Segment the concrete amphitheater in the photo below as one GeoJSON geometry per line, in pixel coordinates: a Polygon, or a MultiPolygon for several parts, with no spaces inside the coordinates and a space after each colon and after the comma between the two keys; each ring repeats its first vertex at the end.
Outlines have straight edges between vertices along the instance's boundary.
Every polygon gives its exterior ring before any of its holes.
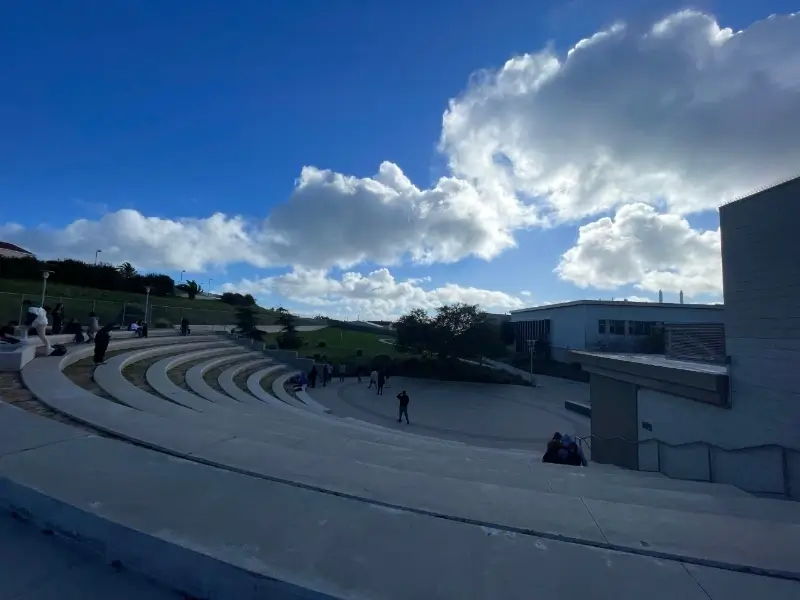
{"type": "Polygon", "coordinates": [[[540,463],[540,449],[554,428],[584,434],[589,424],[561,408],[565,396],[587,394],[580,384],[547,381],[540,389],[392,380],[383,399],[353,381],[293,394],[283,386],[293,370],[223,334],[112,340],[106,362],[89,378],[91,348],[71,348],[66,356],[36,358],[21,370],[22,381],[42,410],[26,410],[0,401],[0,505],[25,525],[1,522],[0,536],[22,541],[0,553],[0,598],[42,598],[40,581],[51,559],[62,570],[52,577],[50,597],[64,598],[70,559],[85,568],[76,598],[92,598],[90,590],[102,589],[103,597],[230,599],[264,598],[417,599],[524,599],[565,595],[589,598],[785,599],[800,597],[800,504],[752,496],[733,486],[679,480],[592,463],[585,469],[540,463]],[[396,424],[394,395],[402,386],[411,393],[411,426],[396,424]],[[31,538],[34,527],[53,536],[42,549],[42,537],[31,538]],[[14,562],[20,547],[36,556],[14,562]]]}

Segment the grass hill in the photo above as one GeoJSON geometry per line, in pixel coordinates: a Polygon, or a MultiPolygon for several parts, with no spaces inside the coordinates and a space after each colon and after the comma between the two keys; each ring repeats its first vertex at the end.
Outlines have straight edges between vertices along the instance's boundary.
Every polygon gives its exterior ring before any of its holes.
{"type": "MultiPolygon", "coordinates": [[[[147,295],[116,291],[112,291],[48,282],[46,304],[52,306],[63,301],[67,319],[75,318],[80,322],[85,322],[90,311],[97,313],[102,323],[125,321],[130,323],[131,317],[143,318],[147,295]]],[[[151,323],[154,327],[167,324],[177,325],[184,316],[194,325],[235,325],[235,307],[218,300],[192,300],[175,296],[159,297],[150,295],[151,323]]],[[[27,298],[37,303],[41,300],[41,281],[0,279],[0,324],[19,320],[22,300],[27,298]]],[[[260,324],[271,325],[277,323],[277,316],[274,310],[257,307],[260,324]]],[[[319,320],[297,319],[297,325],[320,324],[319,320]]]]}

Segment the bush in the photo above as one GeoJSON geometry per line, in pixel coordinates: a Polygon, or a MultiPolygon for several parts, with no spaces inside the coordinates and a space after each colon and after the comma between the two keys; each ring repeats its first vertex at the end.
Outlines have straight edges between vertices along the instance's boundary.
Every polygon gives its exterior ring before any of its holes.
{"type": "Polygon", "coordinates": [[[326,342],[324,341],[319,341],[317,345],[317,347],[322,348],[326,347],[326,342]]]}
{"type": "Polygon", "coordinates": [[[363,375],[373,370],[382,370],[392,376],[403,376],[407,377],[482,383],[527,385],[526,379],[507,372],[467,363],[456,359],[420,358],[416,357],[402,358],[392,358],[386,355],[378,355],[369,364],[348,364],[348,374],[354,374],[360,365],[363,375]]]}
{"type": "Polygon", "coordinates": [[[156,329],[169,329],[173,328],[173,325],[168,319],[158,318],[152,326],[156,329]]]}
{"type": "Polygon", "coordinates": [[[279,349],[277,344],[273,343],[266,345],[266,347],[267,349],[272,350],[277,350],[279,349]]]}
{"type": "Polygon", "coordinates": [[[355,356],[360,357],[364,356],[363,355],[363,351],[361,348],[357,348],[359,349],[356,349],[355,356]]]}
{"type": "Polygon", "coordinates": [[[321,359],[321,354],[319,353],[315,353],[312,357],[315,362],[319,362],[321,359]]]}

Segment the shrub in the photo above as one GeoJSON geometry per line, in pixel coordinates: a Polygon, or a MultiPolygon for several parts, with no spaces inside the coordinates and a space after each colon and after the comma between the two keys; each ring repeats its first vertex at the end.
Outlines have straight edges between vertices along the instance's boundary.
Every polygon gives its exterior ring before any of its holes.
{"type": "Polygon", "coordinates": [[[319,362],[321,359],[321,354],[319,353],[315,353],[312,357],[315,362],[319,362]]]}
{"type": "Polygon", "coordinates": [[[324,341],[319,341],[317,345],[317,347],[322,348],[326,347],[326,342],[324,341]]]}
{"type": "Polygon", "coordinates": [[[359,349],[356,349],[355,356],[360,357],[364,356],[363,355],[363,351],[361,348],[357,348],[359,349]]]}
{"type": "Polygon", "coordinates": [[[173,324],[169,321],[162,318],[158,318],[154,323],[153,327],[157,329],[168,329],[173,328],[173,324]]]}
{"type": "Polygon", "coordinates": [[[277,344],[273,343],[267,345],[267,349],[272,350],[277,350],[279,349],[277,344]]]}

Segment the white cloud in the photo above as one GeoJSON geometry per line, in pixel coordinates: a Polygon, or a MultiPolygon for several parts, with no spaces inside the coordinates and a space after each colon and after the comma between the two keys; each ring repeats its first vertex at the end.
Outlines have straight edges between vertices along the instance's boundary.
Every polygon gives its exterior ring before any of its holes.
{"type": "Polygon", "coordinates": [[[800,14],[765,19],[737,33],[723,27],[711,16],[684,10],[646,28],[618,24],[579,42],[564,56],[549,48],[513,58],[497,70],[478,73],[463,94],[451,101],[443,117],[440,145],[452,172],[426,189],[414,186],[398,166],[385,161],[373,177],[360,178],[311,167],[303,168],[292,196],[260,221],[219,213],[206,218],[160,219],[123,209],[94,220],[79,220],[63,228],[31,228],[0,224],[0,235],[44,256],[72,256],[91,260],[98,247],[108,262],[130,261],[139,268],[199,271],[239,262],[257,266],[291,266],[306,270],[353,267],[364,262],[379,264],[454,262],[472,256],[488,260],[515,246],[515,233],[521,228],[572,223],[618,210],[616,217],[583,226],[578,245],[565,253],[558,271],[568,281],[607,288],[628,283],[650,291],[660,288],[719,292],[719,256],[711,249],[713,236],[669,218],[716,207],[722,201],[796,174],[800,159],[800,14]],[[644,205],[657,207],[660,217],[647,222],[664,224],[659,248],[623,237],[626,221],[644,205]],[[705,262],[698,266],[687,261],[682,241],[691,240],[705,262]],[[590,245],[602,255],[593,257],[590,245]]]}
{"type": "Polygon", "coordinates": [[[503,292],[463,286],[449,283],[432,289],[425,289],[419,285],[420,280],[411,279],[403,281],[396,280],[387,268],[381,268],[365,275],[355,272],[345,272],[338,279],[332,278],[325,270],[295,270],[282,275],[255,280],[244,279],[237,283],[226,283],[219,287],[224,292],[250,293],[257,297],[269,294],[274,294],[295,303],[308,305],[329,316],[346,318],[377,319],[394,318],[415,308],[432,310],[444,304],[462,302],[480,305],[482,309],[492,312],[504,312],[525,306],[521,299],[503,292]]]}
{"type": "Polygon", "coordinates": [[[651,206],[643,204],[630,204],[619,209],[614,218],[605,217],[580,228],[576,244],[563,254],[556,270],[559,277],[583,288],[591,286],[602,289],[611,289],[630,284],[649,292],[682,290],[690,296],[701,294],[721,294],[722,283],[719,230],[699,232],[693,229],[685,219],[677,215],[657,213],[651,206]]]}
{"type": "Polygon", "coordinates": [[[685,10],[643,30],[619,24],[580,42],[564,57],[547,50],[510,59],[499,71],[483,73],[462,96],[452,101],[444,117],[441,148],[449,156],[453,174],[471,181],[480,190],[522,194],[556,222],[594,215],[627,203],[665,204],[671,212],[687,213],[716,207],[724,200],[792,176],[800,170],[800,20],[800,15],[768,18],[736,33],[720,27],[712,16],[685,10]]]}

